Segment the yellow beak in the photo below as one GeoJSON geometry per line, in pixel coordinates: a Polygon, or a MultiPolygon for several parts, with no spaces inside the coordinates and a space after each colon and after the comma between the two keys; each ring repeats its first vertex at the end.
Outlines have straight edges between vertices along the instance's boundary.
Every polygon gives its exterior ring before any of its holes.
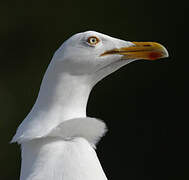
{"type": "Polygon", "coordinates": [[[104,52],[101,56],[117,54],[119,55],[123,55],[123,59],[141,59],[150,60],[154,60],[162,58],[168,57],[168,53],[165,47],[162,45],[158,43],[154,42],[131,42],[135,45],[133,46],[127,47],[123,47],[119,49],[114,49],[104,52]]]}

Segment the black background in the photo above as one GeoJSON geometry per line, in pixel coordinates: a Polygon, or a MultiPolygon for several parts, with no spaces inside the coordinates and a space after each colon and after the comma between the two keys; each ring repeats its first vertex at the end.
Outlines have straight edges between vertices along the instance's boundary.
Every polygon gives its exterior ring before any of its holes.
{"type": "Polygon", "coordinates": [[[185,1],[160,0],[156,1],[148,0],[138,0],[126,1],[116,0],[102,1],[98,0],[92,1],[49,1],[45,0],[35,1],[0,1],[0,105],[1,116],[0,125],[1,150],[0,157],[0,180],[19,179],[20,163],[20,149],[16,144],[10,145],[9,142],[14,134],[17,127],[26,116],[35,101],[43,75],[49,63],[54,52],[61,44],[65,40],[75,33],[88,30],[94,30],[122,39],[133,41],[157,41],[166,46],[170,54],[169,58],[151,62],[144,60],[131,63],[117,72],[109,76],[95,86],[91,94],[88,104],[88,115],[102,119],[108,124],[109,131],[99,144],[97,152],[108,179],[150,180],[161,179],[189,179],[189,174],[188,121],[188,60],[189,49],[188,32],[188,7],[185,1]]]}

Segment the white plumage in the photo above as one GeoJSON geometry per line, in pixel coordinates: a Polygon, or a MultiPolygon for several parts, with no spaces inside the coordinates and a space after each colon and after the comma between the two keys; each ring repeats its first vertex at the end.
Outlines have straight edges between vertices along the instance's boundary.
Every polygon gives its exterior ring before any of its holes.
{"type": "Polygon", "coordinates": [[[105,180],[107,179],[103,171],[94,149],[95,145],[106,132],[106,125],[101,121],[94,118],[86,117],[86,106],[90,92],[95,84],[103,78],[130,62],[139,59],[147,59],[151,60],[168,56],[166,49],[158,43],[140,43],[124,41],[99,33],[92,31],[88,31],[83,33],[78,33],[67,40],[63,44],[55,53],[49,66],[44,76],[40,89],[38,97],[31,111],[19,127],[12,141],[21,144],[22,150],[22,155],[21,180],[105,180]]]}

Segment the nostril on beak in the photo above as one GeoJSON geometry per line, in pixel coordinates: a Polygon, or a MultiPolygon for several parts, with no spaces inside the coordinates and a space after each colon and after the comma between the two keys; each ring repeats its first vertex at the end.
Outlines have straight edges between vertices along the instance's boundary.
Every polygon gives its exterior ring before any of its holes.
{"type": "Polygon", "coordinates": [[[150,47],[152,45],[148,44],[146,44],[142,46],[146,47],[150,47]]]}

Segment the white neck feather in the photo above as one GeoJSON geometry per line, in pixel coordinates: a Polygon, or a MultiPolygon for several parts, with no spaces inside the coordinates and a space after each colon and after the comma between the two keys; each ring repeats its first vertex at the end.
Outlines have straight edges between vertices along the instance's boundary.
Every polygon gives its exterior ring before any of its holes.
{"type": "Polygon", "coordinates": [[[92,86],[88,77],[82,75],[78,76],[71,75],[65,72],[59,71],[59,67],[55,67],[53,61],[49,66],[42,82],[37,100],[31,111],[21,124],[11,142],[17,142],[21,144],[22,150],[22,155],[21,180],[90,180],[105,180],[107,179],[103,171],[94,149],[95,145],[106,132],[106,127],[103,122],[93,118],[86,118],[86,110],[87,102],[92,86]]]}
{"type": "Polygon", "coordinates": [[[65,121],[75,118],[86,117],[86,108],[89,95],[92,88],[89,78],[85,76],[76,76],[65,73],[60,70],[55,66],[52,61],[46,72],[42,82],[37,100],[31,111],[19,127],[16,134],[13,138],[12,142],[17,142],[21,143],[21,142],[38,138],[44,137],[50,133],[52,129],[56,128],[60,124],[65,121]]]}
{"type": "Polygon", "coordinates": [[[97,119],[86,117],[86,108],[89,95],[93,85],[106,76],[117,70],[121,67],[134,60],[122,61],[122,55],[117,53],[110,56],[101,56],[105,52],[112,49],[133,46],[133,43],[114,38],[92,31],[82,33],[79,33],[73,36],[64,43],[56,52],[44,76],[37,100],[31,111],[19,127],[11,142],[20,142],[22,149],[22,161],[21,180],[107,180],[94,150],[95,145],[104,134],[106,130],[105,124],[97,119]],[[98,44],[92,45],[86,40],[95,36],[99,40],[98,44]]]}

